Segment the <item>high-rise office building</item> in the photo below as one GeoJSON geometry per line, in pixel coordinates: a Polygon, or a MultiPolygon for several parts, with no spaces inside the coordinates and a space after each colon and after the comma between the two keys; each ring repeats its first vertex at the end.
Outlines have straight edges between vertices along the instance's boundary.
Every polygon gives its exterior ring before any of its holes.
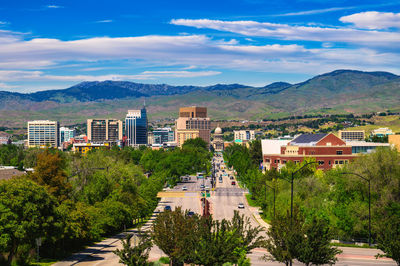
{"type": "Polygon", "coordinates": [[[29,121],[27,126],[28,128],[28,147],[43,147],[47,146],[54,147],[58,147],[60,143],[59,134],[59,122],[55,121],[43,120],[39,120],[35,121],[29,121]]]}
{"type": "Polygon", "coordinates": [[[189,139],[202,138],[209,146],[210,142],[210,130],[211,124],[210,120],[207,116],[207,107],[194,107],[184,107],[180,108],[179,113],[179,117],[175,123],[175,140],[178,146],[182,146],[185,141],[189,139]]]}
{"type": "Polygon", "coordinates": [[[75,137],[75,131],[74,129],[70,129],[65,127],[61,127],[59,131],[60,131],[60,143],[66,142],[70,141],[70,139],[75,137]]]}
{"type": "Polygon", "coordinates": [[[106,119],[87,119],[87,136],[89,142],[97,143],[112,142],[116,142],[122,140],[123,132],[122,120],[106,119]]]}
{"type": "Polygon", "coordinates": [[[163,144],[167,142],[173,142],[174,140],[174,133],[171,128],[158,128],[153,130],[153,144],[163,144]]]}
{"type": "Polygon", "coordinates": [[[130,146],[147,145],[148,141],[147,134],[147,115],[145,107],[141,108],[143,109],[137,110],[128,110],[128,114],[126,115],[125,122],[125,134],[127,138],[127,145],[130,146]]]}

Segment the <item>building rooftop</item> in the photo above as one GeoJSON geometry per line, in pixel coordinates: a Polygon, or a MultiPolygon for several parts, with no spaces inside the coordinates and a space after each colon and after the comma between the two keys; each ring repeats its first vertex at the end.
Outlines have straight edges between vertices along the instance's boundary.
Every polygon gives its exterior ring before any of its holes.
{"type": "Polygon", "coordinates": [[[299,136],[289,143],[292,145],[314,145],[318,142],[323,138],[327,136],[329,134],[303,134],[299,136]]]}

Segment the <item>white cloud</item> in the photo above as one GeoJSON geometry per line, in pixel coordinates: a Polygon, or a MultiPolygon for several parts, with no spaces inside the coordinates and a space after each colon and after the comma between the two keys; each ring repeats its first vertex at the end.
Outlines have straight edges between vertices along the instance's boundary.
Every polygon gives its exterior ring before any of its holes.
{"type": "Polygon", "coordinates": [[[295,12],[280,14],[274,15],[277,16],[296,16],[309,15],[326,13],[338,11],[352,9],[356,8],[352,6],[353,7],[335,7],[322,9],[318,9],[303,11],[295,12]]]}
{"type": "Polygon", "coordinates": [[[63,6],[55,5],[47,5],[46,8],[51,9],[58,9],[63,8],[63,6]]]}
{"type": "Polygon", "coordinates": [[[400,44],[400,32],[387,32],[366,30],[350,29],[352,28],[328,27],[294,26],[286,24],[281,24],[265,22],[264,23],[253,21],[227,21],[203,19],[173,19],[170,24],[201,28],[205,28],[236,33],[248,36],[266,37],[287,40],[299,40],[325,42],[344,42],[356,44],[361,44],[371,46],[391,46],[400,44]]]}
{"type": "MultiPolygon", "coordinates": [[[[199,77],[212,76],[220,74],[222,72],[214,71],[145,71],[139,74],[133,75],[110,74],[104,75],[49,75],[42,71],[10,71],[0,70],[0,80],[7,82],[25,80],[23,81],[36,81],[40,80],[55,81],[71,81],[75,82],[84,81],[93,81],[116,80],[148,80],[157,78],[161,77],[174,78],[188,78],[199,77]]],[[[6,83],[1,83],[4,84],[6,87],[6,83]]]]}
{"type": "Polygon", "coordinates": [[[400,28],[400,13],[384,12],[368,11],[370,12],[363,12],[354,14],[347,16],[341,17],[340,20],[345,23],[353,23],[356,27],[366,29],[381,29],[396,28],[400,28]]]}
{"type": "Polygon", "coordinates": [[[101,20],[94,22],[97,23],[110,23],[114,21],[110,19],[105,19],[107,20],[101,20]]]}

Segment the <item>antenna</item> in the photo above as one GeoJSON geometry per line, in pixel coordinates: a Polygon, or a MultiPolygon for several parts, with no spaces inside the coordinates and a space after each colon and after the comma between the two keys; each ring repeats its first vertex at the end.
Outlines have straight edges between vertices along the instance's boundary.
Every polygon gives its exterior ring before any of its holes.
{"type": "Polygon", "coordinates": [[[144,99],[143,106],[145,109],[146,105],[145,98],[144,99]]]}

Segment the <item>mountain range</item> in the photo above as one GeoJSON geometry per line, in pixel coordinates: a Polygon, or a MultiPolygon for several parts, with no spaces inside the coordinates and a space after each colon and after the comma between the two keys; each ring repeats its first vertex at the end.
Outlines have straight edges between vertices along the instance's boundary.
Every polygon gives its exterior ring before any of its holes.
{"type": "Polygon", "coordinates": [[[255,87],[238,84],[218,84],[211,86],[173,86],[165,84],[143,84],[124,81],[105,81],[83,82],[66,89],[58,90],[49,90],[23,94],[14,92],[0,91],[0,126],[23,126],[27,120],[36,119],[57,119],[63,124],[71,124],[83,122],[90,117],[113,117],[122,119],[128,109],[140,108],[145,98],[151,120],[155,120],[167,118],[173,118],[177,116],[179,106],[195,105],[208,106],[210,116],[214,119],[258,119],[282,117],[292,115],[323,113],[324,114],[347,113],[364,113],[387,110],[400,110],[400,76],[386,72],[365,72],[353,70],[337,70],[332,72],[316,76],[306,81],[296,84],[291,84],[284,82],[276,82],[263,87],[255,87]]]}

